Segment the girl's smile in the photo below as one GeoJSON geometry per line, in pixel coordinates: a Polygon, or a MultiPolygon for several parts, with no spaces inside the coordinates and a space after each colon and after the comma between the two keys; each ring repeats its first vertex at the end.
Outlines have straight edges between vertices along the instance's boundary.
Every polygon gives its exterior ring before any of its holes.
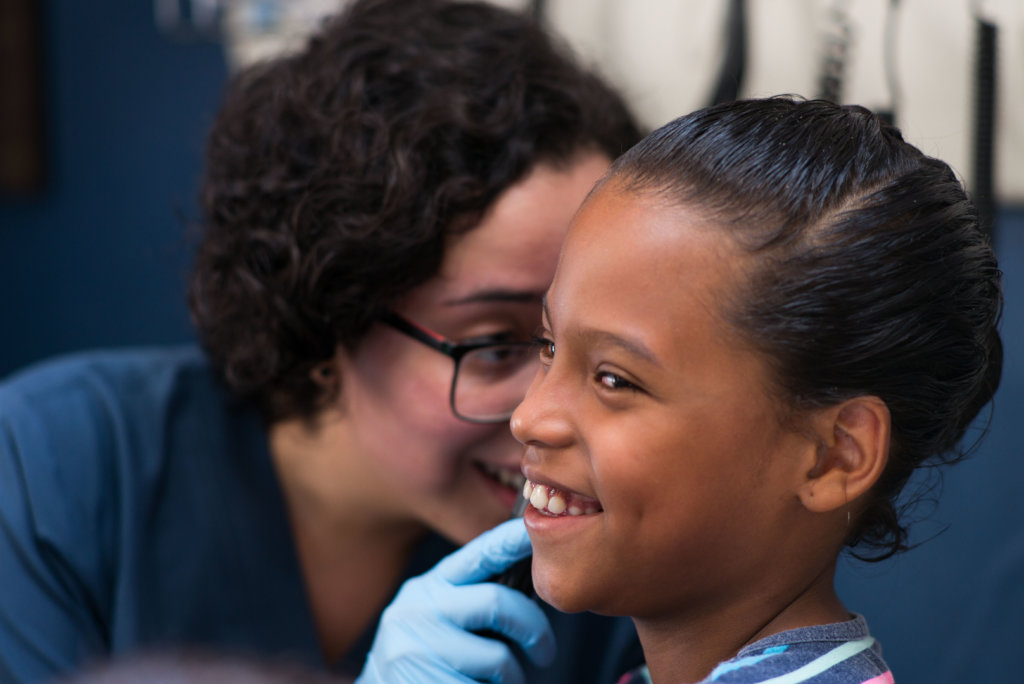
{"type": "Polygon", "coordinates": [[[531,508],[542,514],[550,517],[592,515],[603,511],[599,501],[560,486],[553,486],[540,483],[527,479],[523,489],[523,495],[529,502],[531,508]]]}

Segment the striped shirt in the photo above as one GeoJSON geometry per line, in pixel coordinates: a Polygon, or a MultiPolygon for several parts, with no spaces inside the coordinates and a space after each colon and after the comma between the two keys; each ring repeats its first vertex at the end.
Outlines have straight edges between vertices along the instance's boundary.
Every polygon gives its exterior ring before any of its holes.
{"type": "MultiPolygon", "coordinates": [[[[730,660],[720,663],[700,684],[894,684],[893,676],[882,658],[880,644],[869,634],[866,622],[862,616],[855,616],[851,621],[793,629],[769,636],[743,648],[730,660]]],[[[617,684],[651,684],[650,675],[645,665],[623,676],[617,684]]]]}

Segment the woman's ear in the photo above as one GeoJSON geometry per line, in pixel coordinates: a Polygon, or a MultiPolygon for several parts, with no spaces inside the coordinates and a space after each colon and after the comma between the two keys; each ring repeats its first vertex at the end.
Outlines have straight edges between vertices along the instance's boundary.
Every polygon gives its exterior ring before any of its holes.
{"type": "Polygon", "coordinates": [[[319,386],[323,397],[332,398],[337,394],[340,387],[341,371],[337,352],[335,357],[329,360],[323,361],[315,365],[310,371],[310,379],[315,385],[319,386]]]}
{"type": "Polygon", "coordinates": [[[316,384],[323,386],[329,385],[336,380],[337,370],[332,361],[325,361],[314,366],[310,373],[311,380],[316,384]]]}
{"type": "Polygon", "coordinates": [[[799,488],[798,495],[804,507],[813,512],[823,513],[836,510],[855,500],[870,490],[884,471],[888,460],[891,425],[891,417],[887,406],[880,398],[872,396],[860,396],[821,411],[813,421],[819,445],[816,462],[806,475],[806,479],[799,488]]]}

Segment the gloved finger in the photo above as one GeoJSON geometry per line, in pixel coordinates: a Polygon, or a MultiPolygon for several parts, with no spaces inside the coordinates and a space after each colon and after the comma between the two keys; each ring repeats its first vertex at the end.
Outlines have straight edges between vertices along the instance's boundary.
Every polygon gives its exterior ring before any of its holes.
{"type": "Polygon", "coordinates": [[[391,604],[386,608],[381,617],[378,633],[398,631],[416,636],[410,643],[426,644],[431,648],[437,648],[451,630],[497,632],[519,646],[528,658],[539,665],[546,665],[553,659],[556,648],[554,635],[547,616],[537,603],[517,590],[496,583],[486,582],[462,586],[451,585],[438,578],[425,575],[407,581],[391,604]]]}
{"type": "MultiPolygon", "coordinates": [[[[437,673],[448,673],[447,666],[475,681],[492,682],[499,684],[525,684],[525,675],[510,646],[499,640],[478,635],[460,628],[448,626],[440,628],[434,621],[421,625],[410,625],[411,630],[422,636],[429,634],[424,642],[435,658],[443,662],[444,666],[435,663],[437,673]]],[[[439,676],[433,679],[425,678],[420,681],[449,681],[439,676]]],[[[408,658],[399,658],[396,662],[408,661],[408,658]]]]}
{"type": "Polygon", "coordinates": [[[531,553],[530,541],[521,518],[515,518],[504,522],[474,539],[457,551],[443,559],[429,574],[436,574],[450,583],[460,585],[483,581],[502,571],[531,553]]]}
{"type": "MultiPolygon", "coordinates": [[[[555,638],[549,620],[538,604],[518,591],[502,585],[490,583],[483,583],[453,588],[449,587],[445,593],[442,610],[451,622],[465,630],[474,631],[487,630],[499,633],[518,645],[531,661],[544,667],[553,661],[556,649],[555,638]]],[[[443,602],[435,599],[435,605],[443,602]]]]}

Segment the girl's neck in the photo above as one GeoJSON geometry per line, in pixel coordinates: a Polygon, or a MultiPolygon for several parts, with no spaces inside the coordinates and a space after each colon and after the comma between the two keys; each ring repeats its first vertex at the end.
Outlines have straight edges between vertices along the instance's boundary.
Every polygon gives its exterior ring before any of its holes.
{"type": "Polygon", "coordinates": [[[731,601],[725,606],[709,606],[696,615],[661,617],[653,619],[634,618],[652,680],[656,684],[669,683],[698,682],[706,678],[718,664],[733,657],[744,647],[770,635],[801,627],[847,621],[851,616],[834,592],[833,581],[835,566],[834,562],[801,590],[789,593],[776,591],[749,594],[731,601]]]}

